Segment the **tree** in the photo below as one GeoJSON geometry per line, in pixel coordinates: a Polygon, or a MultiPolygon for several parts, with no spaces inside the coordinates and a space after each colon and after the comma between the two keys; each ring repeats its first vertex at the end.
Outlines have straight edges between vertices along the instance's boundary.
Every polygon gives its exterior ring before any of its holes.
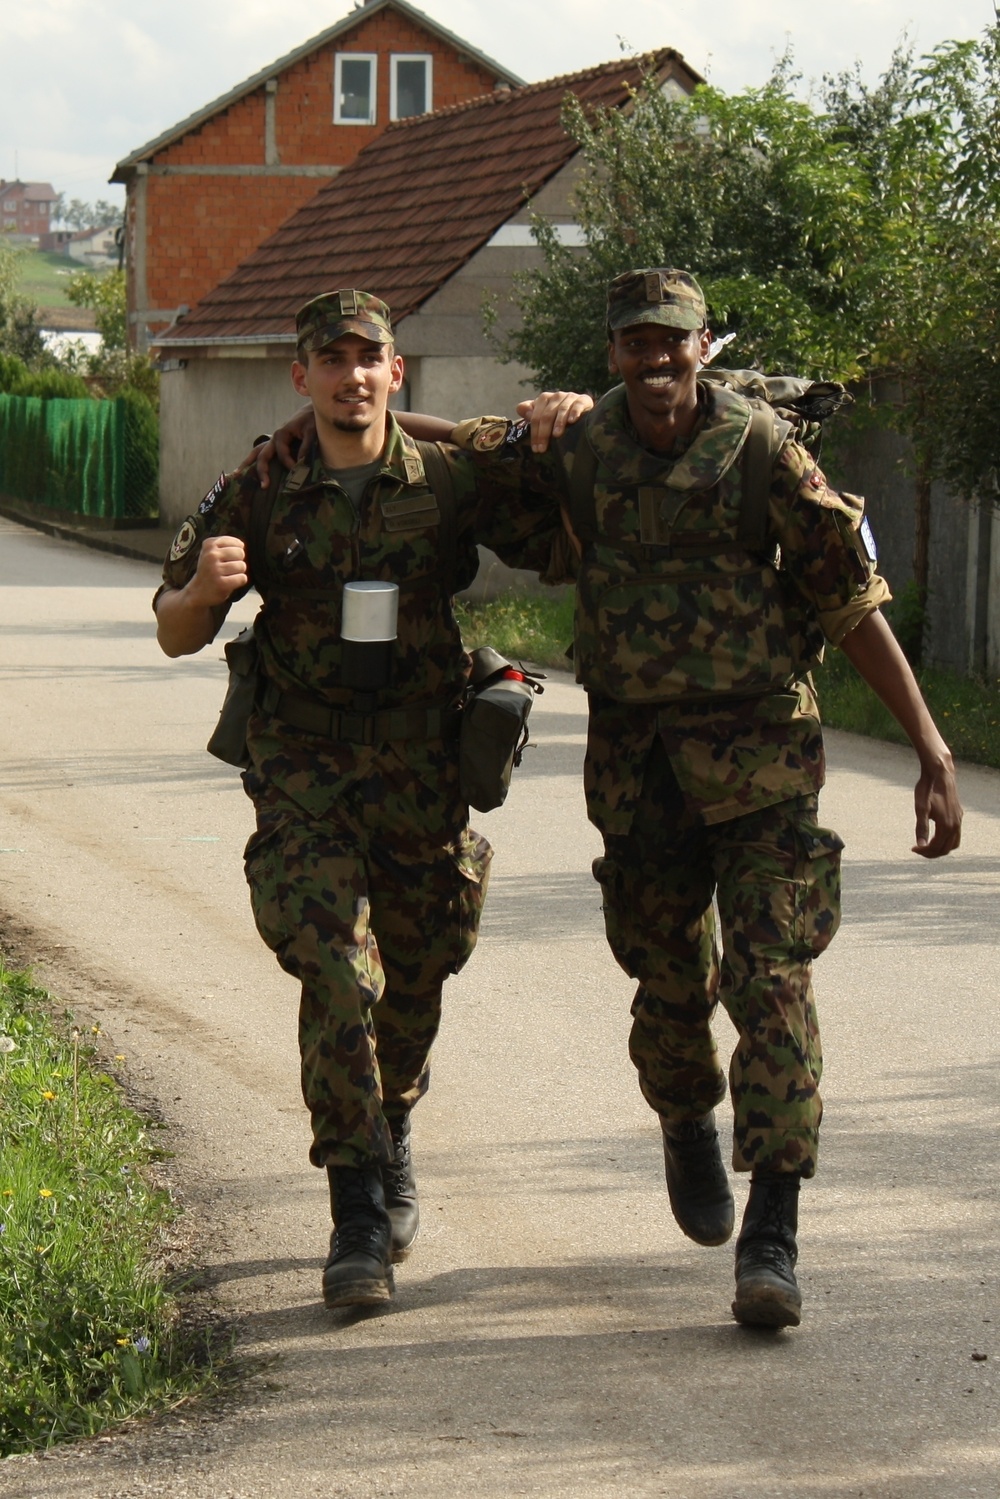
{"type": "Polygon", "coordinates": [[[609,384],[602,330],[606,282],[625,268],[677,264],[697,271],[706,293],[712,326],[736,332],[735,363],[855,382],[862,404],[873,389],[894,391],[893,399],[866,402],[870,414],[911,439],[915,498],[914,573],[919,613],[928,599],[931,486],[939,478],[966,499],[1000,495],[1000,24],[975,41],[945,43],[920,60],[899,49],[874,89],[866,88],[858,70],[826,80],[820,109],[794,98],[795,78],[786,57],[764,88],[731,95],[703,86],[689,99],[671,100],[649,79],[626,110],[588,110],[573,96],[564,107],[565,127],[582,148],[576,213],[586,241],[582,252],[561,245],[552,226],[536,220],[534,229],[546,263],[517,281],[514,298],[521,326],[503,331],[498,307],[487,316],[502,356],[527,363],[537,381],[599,391],[609,384]]]}
{"type": "Polygon", "coordinates": [[[564,127],[580,143],[583,173],[576,191],[576,214],[587,244],[583,253],[560,244],[552,227],[536,218],[533,230],[546,258],[544,268],[518,278],[515,295],[522,322],[513,332],[499,333],[499,309],[493,309],[493,327],[503,356],[527,363],[538,381],[600,391],[609,384],[603,331],[606,282],[623,270],[644,265],[677,265],[695,269],[706,293],[713,327],[736,331],[739,362],[850,380],[863,373],[848,268],[860,255],[858,202],[867,188],[847,149],[830,140],[821,117],[793,97],[794,75],[784,59],[764,88],[732,96],[704,86],[690,98],[670,99],[652,79],[634,93],[629,110],[589,110],[570,95],[564,109],[564,127]]]}
{"type": "Polygon", "coordinates": [[[65,194],[59,193],[53,219],[75,230],[104,228],[119,223],[122,217],[122,210],[120,206],[106,200],[98,200],[92,205],[82,200],[72,199],[67,203],[65,194]]]}
{"type": "Polygon", "coordinates": [[[0,235],[0,354],[14,356],[34,368],[53,362],[46,350],[41,331],[37,324],[35,307],[17,291],[25,252],[0,235]]]}
{"type": "Polygon", "coordinates": [[[74,305],[92,308],[102,345],[96,354],[85,356],[83,363],[86,372],[104,394],[115,395],[129,389],[140,392],[154,409],[158,401],[158,373],[147,355],[134,352],[128,346],[127,327],[126,276],[122,270],[95,271],[83,270],[73,276],[67,285],[67,295],[74,305]]]}

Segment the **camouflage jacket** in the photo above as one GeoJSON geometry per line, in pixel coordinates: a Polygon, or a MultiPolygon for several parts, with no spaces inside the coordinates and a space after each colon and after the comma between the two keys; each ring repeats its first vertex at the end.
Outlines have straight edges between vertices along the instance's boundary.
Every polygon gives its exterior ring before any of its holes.
{"type": "MultiPolygon", "coordinates": [[[[359,511],[318,457],[291,473],[274,503],[267,534],[268,577],[256,582],[263,601],[254,624],[264,678],[279,690],[309,697],[333,708],[351,709],[354,694],[340,685],[340,628],[343,583],[354,580],[392,581],[400,585],[398,631],[390,685],[378,695],[377,712],[456,705],[463,695],[470,664],[452,608],[452,595],[471,584],[478,567],[477,539],[506,557],[512,544],[528,566],[541,566],[549,554],[558,517],[547,520],[529,506],[497,504],[480,514],[474,468],[469,458],[452,447],[443,450],[451,468],[456,511],[453,573],[444,577],[439,545],[441,510],[428,483],[417,447],[390,418],[381,469],[369,482],[359,511]]],[[[335,802],[341,775],[357,776],[372,759],[364,747],[291,732],[259,713],[251,721],[248,741],[253,763],[246,782],[253,795],[267,782],[276,783],[317,816],[335,802]]],[[[249,544],[252,505],[260,489],[253,468],[218,482],[178,531],[163,569],[164,586],[182,589],[194,574],[205,537],[230,534],[249,544]]],[[[438,775],[440,746],[422,769],[425,747],[410,739],[403,750],[419,774],[438,775]]],[[[217,610],[217,630],[228,612],[228,603],[217,610]]]]}
{"type": "MultiPolygon", "coordinates": [[[[608,836],[628,832],[646,759],[656,734],[661,736],[689,805],[712,823],[818,788],[825,777],[822,738],[809,668],[821,659],[824,638],[835,643],[890,595],[875,571],[868,527],[862,534],[863,500],[833,491],[806,450],[788,439],[773,459],[768,520],[775,556],[768,563],[739,554],[734,540],[739,507],[739,467],[730,463],[745,401],[702,383],[698,422],[683,452],[665,459],[641,447],[630,427],[623,390],[613,394],[571,432],[565,457],[533,454],[523,425],[486,419],[457,428],[456,440],[476,456],[483,497],[505,505],[511,492],[546,494],[554,508],[566,502],[566,474],[586,433],[599,459],[595,485],[596,530],[578,567],[575,655],[578,675],[590,693],[590,729],[585,777],[590,818],[608,836]],[[626,681],[638,664],[648,683],[645,701],[626,701],[626,681]]],[[[559,582],[558,567],[549,566],[548,579],[559,582]]]]}

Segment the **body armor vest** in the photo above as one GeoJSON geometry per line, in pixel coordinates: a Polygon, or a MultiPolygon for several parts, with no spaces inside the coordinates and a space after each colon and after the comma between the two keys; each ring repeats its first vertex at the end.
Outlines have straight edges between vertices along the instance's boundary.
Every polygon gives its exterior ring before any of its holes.
{"type": "Polygon", "coordinates": [[[783,570],[773,539],[762,550],[747,550],[744,511],[750,461],[762,461],[755,446],[747,447],[754,409],[743,397],[723,387],[701,385],[707,416],[690,447],[677,460],[666,460],[642,448],[628,429],[624,389],[611,390],[592,414],[584,437],[595,453],[592,526],[581,538],[584,544],[577,591],[574,651],[577,677],[590,692],[622,702],[656,704],[754,696],[788,687],[822,659],[823,635],[809,605],[783,570]]]}

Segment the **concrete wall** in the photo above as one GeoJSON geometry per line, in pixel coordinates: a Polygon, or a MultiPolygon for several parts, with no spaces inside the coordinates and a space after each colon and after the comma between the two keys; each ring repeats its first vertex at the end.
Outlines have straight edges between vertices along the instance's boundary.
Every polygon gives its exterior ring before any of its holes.
{"type": "Polygon", "coordinates": [[[191,513],[222,470],[232,470],[247,453],[254,437],[281,424],[303,404],[290,384],[291,346],[278,357],[190,359],[184,368],[167,368],[161,378],[160,435],[161,468],[160,507],[163,524],[172,526],[191,513]]]}
{"type": "MultiPolygon", "coordinates": [[[[980,510],[935,484],[932,489],[928,621],[925,645],[926,662],[959,670],[1000,673],[1000,518],[990,508],[980,520],[980,510]]],[[[824,467],[837,486],[864,495],[879,552],[879,569],[897,595],[912,580],[915,525],[914,480],[909,441],[885,429],[852,427],[849,419],[837,419],[837,438],[824,455],[824,467]]]]}

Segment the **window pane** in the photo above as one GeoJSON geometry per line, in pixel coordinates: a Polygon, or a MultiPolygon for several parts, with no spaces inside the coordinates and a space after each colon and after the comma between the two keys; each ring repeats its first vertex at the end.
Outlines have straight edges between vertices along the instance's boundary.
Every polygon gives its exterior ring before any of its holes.
{"type": "Polygon", "coordinates": [[[368,59],[353,59],[345,57],[341,59],[341,86],[340,113],[341,119],[359,121],[367,124],[371,118],[371,87],[372,69],[368,59]]]}
{"type": "Polygon", "coordinates": [[[422,59],[400,60],[396,62],[396,117],[400,119],[426,112],[428,107],[426,81],[426,62],[422,59]]]}

